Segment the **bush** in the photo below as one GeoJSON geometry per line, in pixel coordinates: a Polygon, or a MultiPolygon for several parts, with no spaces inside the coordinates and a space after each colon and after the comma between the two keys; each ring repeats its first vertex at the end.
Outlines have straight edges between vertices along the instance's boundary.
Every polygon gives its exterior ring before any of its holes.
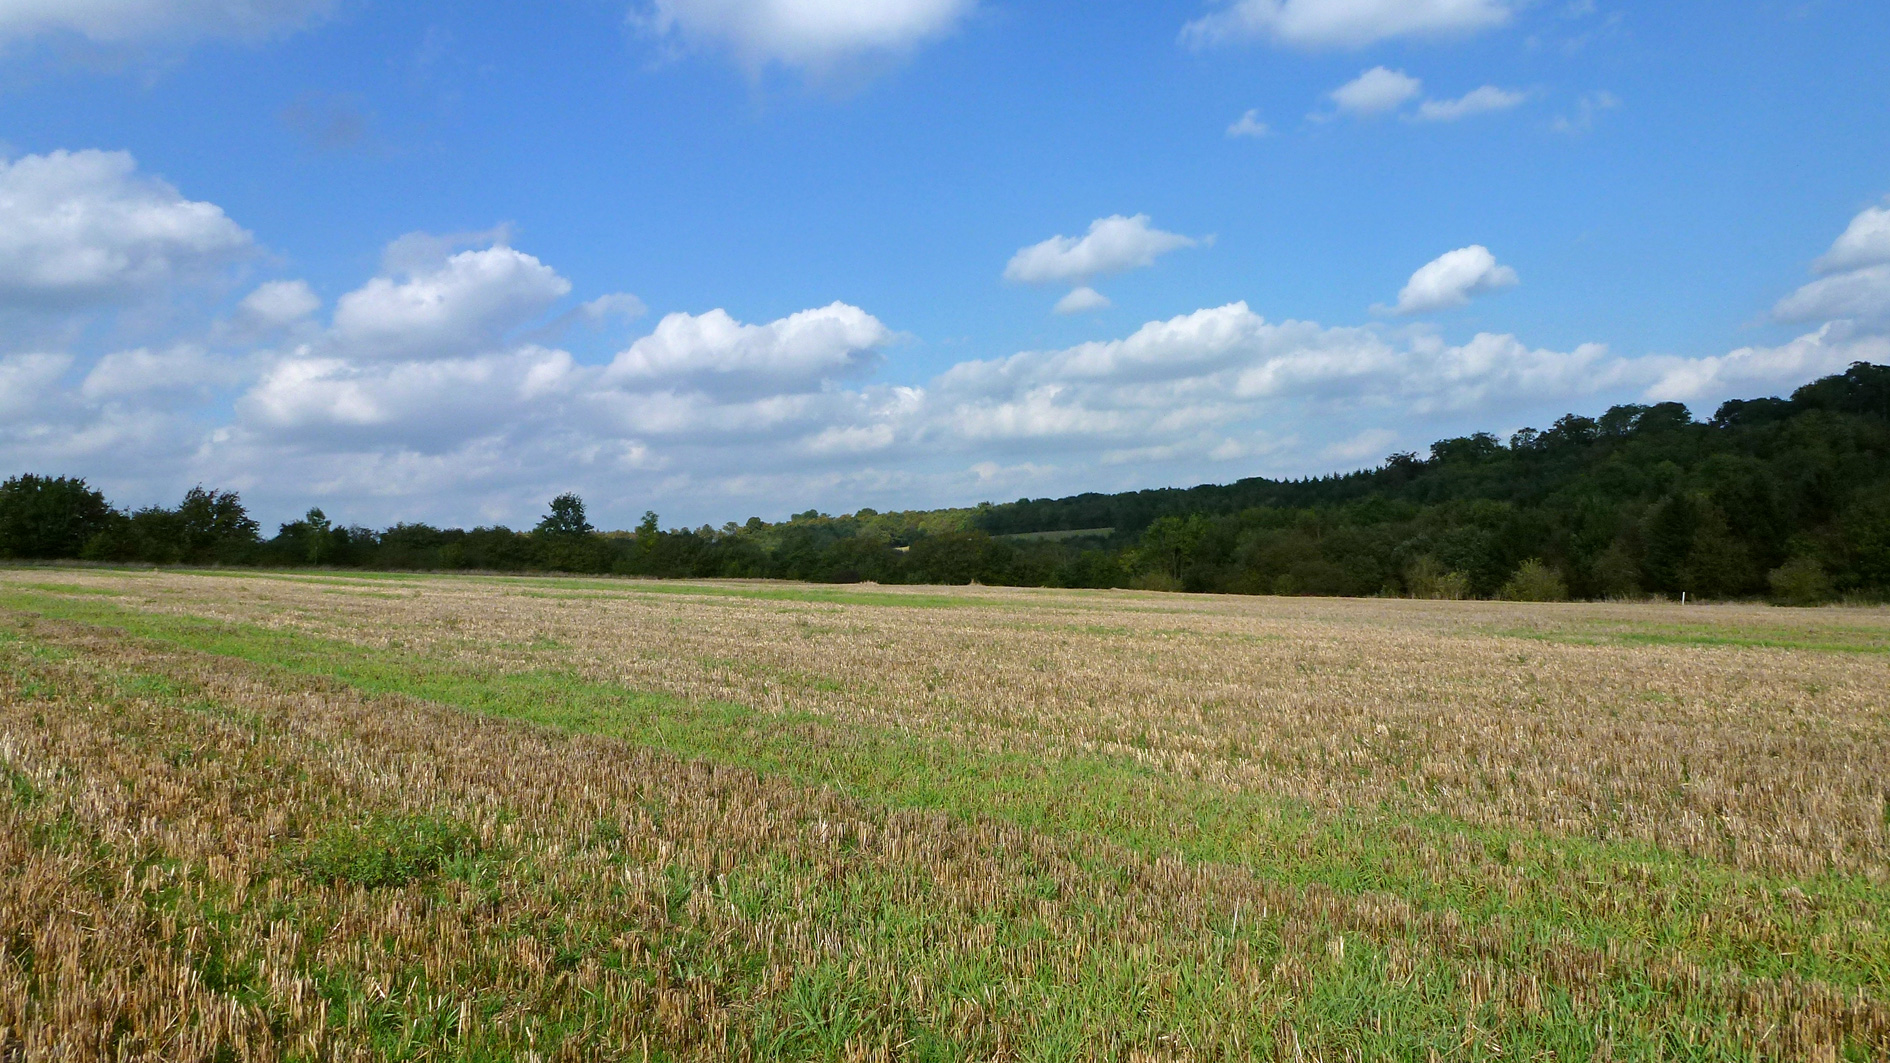
{"type": "Polygon", "coordinates": [[[1565,601],[1568,597],[1568,589],[1565,580],[1557,571],[1540,560],[1532,558],[1523,562],[1501,589],[1501,597],[1509,601],[1540,602],[1565,601]]]}
{"type": "Polygon", "coordinates": [[[1416,559],[1406,571],[1406,584],[1411,597],[1421,599],[1444,600],[1461,600],[1470,597],[1472,587],[1468,575],[1460,571],[1448,570],[1433,556],[1425,555],[1416,559]]]}
{"type": "Polygon", "coordinates": [[[1793,606],[1811,606],[1832,600],[1834,588],[1822,565],[1814,559],[1800,556],[1792,559],[1769,573],[1768,577],[1773,599],[1777,604],[1793,606]]]}
{"type": "Polygon", "coordinates": [[[1130,589],[1170,592],[1180,592],[1184,589],[1181,580],[1168,572],[1156,571],[1150,571],[1139,574],[1128,581],[1130,589]]]}

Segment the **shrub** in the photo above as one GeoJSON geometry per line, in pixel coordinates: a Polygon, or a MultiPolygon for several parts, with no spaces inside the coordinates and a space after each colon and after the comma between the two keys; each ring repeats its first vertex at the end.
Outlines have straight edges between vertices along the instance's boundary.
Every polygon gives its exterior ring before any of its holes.
{"type": "Polygon", "coordinates": [[[1501,589],[1501,597],[1510,601],[1542,602],[1565,601],[1568,597],[1568,589],[1565,580],[1557,571],[1539,559],[1532,558],[1523,562],[1501,589]]]}
{"type": "MultiPolygon", "coordinates": [[[[1170,573],[1161,571],[1148,571],[1135,576],[1128,581],[1131,589],[1171,592],[1180,592],[1184,589],[1181,580],[1170,573]]],[[[1291,591],[1276,591],[1276,593],[1291,593],[1291,591]]]]}
{"type": "Polygon", "coordinates": [[[1463,600],[1471,595],[1471,581],[1467,574],[1454,570],[1448,570],[1432,555],[1423,555],[1416,559],[1406,571],[1406,585],[1412,598],[1440,600],[1463,600]]]}
{"type": "Polygon", "coordinates": [[[1822,565],[1814,559],[1801,556],[1789,560],[1768,574],[1773,600],[1778,604],[1794,606],[1812,606],[1828,601],[1833,597],[1834,588],[1822,565]]]}

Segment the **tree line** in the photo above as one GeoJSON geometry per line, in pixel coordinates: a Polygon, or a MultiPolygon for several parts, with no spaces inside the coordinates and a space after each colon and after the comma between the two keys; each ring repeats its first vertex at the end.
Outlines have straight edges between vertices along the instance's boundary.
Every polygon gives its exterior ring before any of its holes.
{"type": "Polygon", "coordinates": [[[782,578],[823,582],[964,583],[1245,593],[1554,599],[1659,595],[1812,601],[1890,598],[1890,367],[1860,363],[1782,397],[1728,401],[1704,422],[1679,403],[1617,405],[1596,419],[1570,414],[1543,430],[1525,429],[1504,440],[1487,433],[1437,441],[1426,454],[1398,453],[1373,470],[1295,481],[1248,479],[1233,484],[1031,500],[972,508],[883,514],[867,509],[838,517],[810,510],[786,520],[663,530],[653,512],[633,531],[601,532],[590,524],[582,498],[561,494],[534,528],[441,528],[409,522],[378,530],[336,524],[317,508],[266,538],[235,492],[193,487],[176,506],[121,511],[81,479],[20,474],[0,485],[0,557],[149,563],[597,573],[660,577],[782,578]]]}

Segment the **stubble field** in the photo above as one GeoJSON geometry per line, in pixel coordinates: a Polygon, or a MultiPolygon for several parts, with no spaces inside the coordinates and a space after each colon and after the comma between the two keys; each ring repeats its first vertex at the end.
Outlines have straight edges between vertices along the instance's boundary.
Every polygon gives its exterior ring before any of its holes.
{"type": "Polygon", "coordinates": [[[330,574],[186,573],[0,569],[0,1060],[1153,1059],[1885,1059],[1890,1041],[1890,611],[1232,598],[1159,594],[330,574]]]}

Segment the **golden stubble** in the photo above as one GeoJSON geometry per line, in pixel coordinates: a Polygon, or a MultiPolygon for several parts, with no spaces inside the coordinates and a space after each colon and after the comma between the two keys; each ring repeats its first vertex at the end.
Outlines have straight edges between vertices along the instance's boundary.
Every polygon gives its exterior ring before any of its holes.
{"type": "Polygon", "coordinates": [[[373,1059],[375,1039],[425,1020],[452,1025],[459,1050],[524,1058],[641,1058],[651,1047],[701,1059],[749,1059],[757,1018],[813,969],[833,970],[865,1010],[844,1059],[899,1059],[912,1015],[984,1058],[1014,1058],[1050,1021],[1040,987],[1130,976],[1135,1007],[1099,1016],[1084,1031],[1086,1059],[1339,1058],[1346,1030],[1301,1028],[1289,1020],[1320,974],[1369,946],[1394,984],[1453,971],[1442,991],[1464,1009],[1463,1053],[1484,1059],[1501,1053],[1488,1028],[1533,1021],[1553,996],[1580,1012],[1605,1013],[1616,981],[1629,974],[1654,992],[1640,1013],[1608,1020],[1700,1037],[1698,1007],[1733,1015],[1738,1037],[1767,1059],[1832,1058],[1841,1043],[1890,1047],[1890,1010],[1866,994],[1799,980],[1759,980],[1618,940],[1601,947],[1417,908],[1395,896],[1278,884],[1239,866],[1136,853],[1096,838],[1057,838],[991,820],[875,809],[824,790],[628,747],[617,741],[482,718],[402,697],[367,698],[345,687],[141,647],[79,625],[27,620],[29,644],[55,649],[0,680],[0,758],[42,797],[0,804],[0,929],[9,950],[0,970],[0,1051],[20,1060],[373,1059]],[[370,815],[444,816],[466,825],[501,865],[495,879],[370,890],[282,874],[284,847],[370,815]],[[245,994],[210,982],[210,957],[255,971],[245,994]],[[359,988],[360,1003],[337,1012],[322,984],[340,976],[359,988]],[[767,885],[767,903],[740,905],[728,894],[730,878],[767,885]],[[148,695],[126,681],[159,676],[170,690],[148,695]],[[982,980],[967,987],[946,974],[970,966],[982,980]],[[1243,912],[1273,943],[1239,932],[1243,912]]]}
{"type": "MultiPolygon", "coordinates": [[[[1102,751],[1234,789],[1294,798],[1328,810],[1376,808],[1607,840],[1633,839],[1755,870],[1807,875],[1833,870],[1889,881],[1885,805],[1890,771],[1890,654],[1700,644],[1620,645],[1596,634],[1654,628],[1732,637],[1753,629],[1815,641],[1831,625],[1875,632],[1880,652],[1890,630],[1887,610],[1782,610],[1759,606],[1578,605],[1254,598],[971,588],[869,588],[889,602],[911,595],[929,604],[910,607],[771,600],[640,591],[637,581],[427,580],[396,584],[149,574],[135,579],[135,607],[253,622],[496,669],[560,668],[631,688],[882,725],[974,746],[1049,755],[1102,751]],[[963,606],[931,607],[941,595],[963,606]]],[[[126,586],[120,576],[61,574],[59,578],[97,587],[126,586]]]]}

